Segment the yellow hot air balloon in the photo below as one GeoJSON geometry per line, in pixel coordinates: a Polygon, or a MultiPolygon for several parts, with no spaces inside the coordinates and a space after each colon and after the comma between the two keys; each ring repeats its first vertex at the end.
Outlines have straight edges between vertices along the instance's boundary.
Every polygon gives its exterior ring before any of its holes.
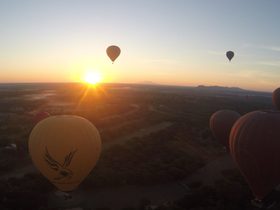
{"type": "Polygon", "coordinates": [[[70,115],[63,115],[59,116],[55,116],[49,117],[39,122],[33,129],[29,138],[29,153],[34,164],[47,179],[57,187],[60,191],[71,191],[75,189],[90,172],[97,162],[101,152],[101,141],[99,133],[95,126],[86,119],[78,116],[70,115]]]}
{"type": "Polygon", "coordinates": [[[119,56],[121,51],[119,47],[114,45],[110,46],[109,46],[106,51],[106,52],[108,56],[111,60],[113,62],[115,61],[118,56],[119,56]]]}

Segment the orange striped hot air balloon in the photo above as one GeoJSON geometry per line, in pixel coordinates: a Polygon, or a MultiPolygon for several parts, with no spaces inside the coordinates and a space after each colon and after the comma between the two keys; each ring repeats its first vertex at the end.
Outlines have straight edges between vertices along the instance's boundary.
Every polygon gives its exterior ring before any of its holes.
{"type": "Polygon", "coordinates": [[[274,188],[280,184],[280,140],[280,112],[276,111],[253,111],[239,118],[232,128],[230,135],[230,151],[233,158],[245,178],[257,200],[263,200],[268,194],[272,192],[274,188]]]}
{"type": "Polygon", "coordinates": [[[209,121],[210,128],[213,134],[217,141],[228,149],[229,147],[229,138],[231,129],[233,125],[238,119],[240,116],[241,115],[237,112],[232,110],[220,110],[211,115],[210,122],[209,121]]]}

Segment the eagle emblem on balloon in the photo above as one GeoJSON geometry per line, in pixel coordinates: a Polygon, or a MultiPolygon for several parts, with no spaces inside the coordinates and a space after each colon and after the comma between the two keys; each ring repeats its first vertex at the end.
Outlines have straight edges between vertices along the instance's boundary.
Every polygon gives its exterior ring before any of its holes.
{"type": "Polygon", "coordinates": [[[49,152],[46,146],[45,150],[45,154],[44,159],[49,166],[52,170],[57,171],[57,177],[54,178],[54,180],[59,180],[68,179],[72,178],[73,174],[72,169],[71,171],[68,167],[70,164],[77,150],[72,151],[68,154],[65,156],[63,164],[61,164],[52,157],[49,152]]]}

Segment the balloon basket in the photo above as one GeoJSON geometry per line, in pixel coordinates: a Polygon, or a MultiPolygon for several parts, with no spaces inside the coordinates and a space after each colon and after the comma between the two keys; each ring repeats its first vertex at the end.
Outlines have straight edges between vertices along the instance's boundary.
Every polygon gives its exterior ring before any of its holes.
{"type": "Polygon", "coordinates": [[[227,147],[223,147],[223,152],[225,153],[229,153],[230,151],[227,147]]]}
{"type": "Polygon", "coordinates": [[[272,203],[267,203],[261,200],[260,200],[255,199],[251,200],[252,207],[253,206],[260,209],[270,209],[274,207],[275,205],[276,207],[276,201],[270,202],[272,203]]]}
{"type": "Polygon", "coordinates": [[[259,208],[260,209],[275,209],[277,206],[279,210],[280,204],[280,192],[276,190],[273,190],[272,192],[268,194],[265,198],[261,200],[255,199],[251,200],[251,204],[255,207],[259,208]]]}
{"type": "Polygon", "coordinates": [[[56,208],[63,209],[76,208],[83,209],[82,207],[84,204],[84,197],[81,192],[68,192],[56,191],[51,193],[50,192],[48,199],[48,208],[53,209],[58,209],[56,208]]]}

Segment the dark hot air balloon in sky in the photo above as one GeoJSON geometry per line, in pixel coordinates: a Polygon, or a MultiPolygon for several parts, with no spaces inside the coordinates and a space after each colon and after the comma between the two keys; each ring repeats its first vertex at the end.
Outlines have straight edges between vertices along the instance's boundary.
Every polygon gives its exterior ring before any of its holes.
{"type": "Polygon", "coordinates": [[[280,112],[276,111],[253,111],[239,118],[232,128],[230,135],[230,151],[233,158],[242,173],[246,179],[256,199],[261,200],[265,198],[276,186],[280,184],[280,135],[280,112]]]}
{"type": "Polygon", "coordinates": [[[210,128],[214,136],[217,140],[220,143],[228,149],[229,147],[229,138],[231,129],[233,125],[238,119],[240,116],[240,114],[238,112],[230,110],[220,110],[211,115],[210,122],[209,121],[210,128]]]}
{"type": "Polygon", "coordinates": [[[231,60],[234,56],[234,52],[232,51],[228,51],[227,50],[226,55],[229,60],[230,62],[231,60]]]}
{"type": "Polygon", "coordinates": [[[272,95],[273,103],[278,110],[280,110],[280,88],[276,88],[278,89],[275,89],[272,95]]]}
{"type": "Polygon", "coordinates": [[[120,48],[118,46],[112,45],[113,46],[109,46],[106,51],[106,52],[108,56],[111,60],[113,62],[117,59],[121,52],[120,48]]]}

